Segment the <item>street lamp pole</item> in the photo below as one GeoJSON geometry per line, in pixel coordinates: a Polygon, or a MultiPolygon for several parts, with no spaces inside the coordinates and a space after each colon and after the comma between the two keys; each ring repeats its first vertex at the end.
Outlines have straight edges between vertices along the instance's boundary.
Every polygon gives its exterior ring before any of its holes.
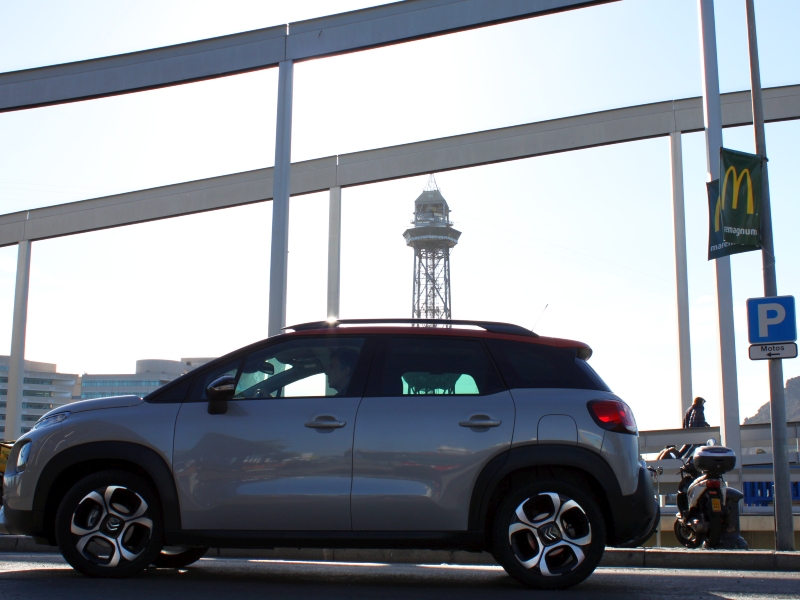
{"type": "MultiPolygon", "coordinates": [[[[771,429],[774,478],[774,501],[776,550],[794,551],[794,537],[790,472],[788,458],[788,439],[782,363],[781,359],[769,359],[769,366],[771,429]]],[[[764,293],[765,297],[778,296],[769,189],[763,106],[755,19],[754,0],[745,0],[747,18],[753,118],[756,152],[763,160],[761,237],[764,293]]]]}

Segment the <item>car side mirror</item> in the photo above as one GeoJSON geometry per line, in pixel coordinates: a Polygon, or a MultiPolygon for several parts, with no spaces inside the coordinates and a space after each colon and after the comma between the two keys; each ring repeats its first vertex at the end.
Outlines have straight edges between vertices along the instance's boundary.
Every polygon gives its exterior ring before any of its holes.
{"type": "Polygon", "coordinates": [[[268,362],[264,362],[259,369],[259,371],[269,376],[273,376],[275,372],[275,370],[274,365],[268,362]]]}
{"type": "Polygon", "coordinates": [[[208,409],[208,414],[225,414],[227,411],[227,404],[228,400],[232,399],[235,393],[236,377],[229,375],[224,375],[215,380],[206,387],[206,394],[209,400],[208,409]]]}

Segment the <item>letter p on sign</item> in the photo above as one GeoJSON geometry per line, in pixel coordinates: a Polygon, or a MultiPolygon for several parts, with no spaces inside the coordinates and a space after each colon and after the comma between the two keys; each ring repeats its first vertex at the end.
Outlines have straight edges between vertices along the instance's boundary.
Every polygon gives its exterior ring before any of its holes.
{"type": "Polygon", "coordinates": [[[758,318],[759,338],[765,338],[769,337],[769,325],[777,325],[784,322],[786,316],[786,312],[782,304],[772,303],[757,304],[758,314],[758,318]],[[769,315],[774,314],[774,316],[769,315]]]}
{"type": "Polygon", "coordinates": [[[782,296],[784,297],[752,298],[747,300],[748,327],[749,339],[750,344],[757,344],[781,342],[792,342],[797,339],[795,301],[793,296],[782,296]]]}

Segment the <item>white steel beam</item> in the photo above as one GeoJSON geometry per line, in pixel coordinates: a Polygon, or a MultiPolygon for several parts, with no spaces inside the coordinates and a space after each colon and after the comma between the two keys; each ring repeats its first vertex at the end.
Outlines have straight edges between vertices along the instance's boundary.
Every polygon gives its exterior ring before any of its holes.
{"type": "Polygon", "coordinates": [[[328,264],[327,281],[327,319],[338,319],[340,315],[340,265],[341,243],[341,187],[337,186],[330,189],[329,206],[328,264]]]}
{"type": "Polygon", "coordinates": [[[18,254],[11,344],[6,402],[4,440],[9,441],[17,439],[21,433],[21,416],[24,375],[24,363],[30,271],[31,249],[31,241],[21,241],[18,246],[18,254]]]}
{"type": "Polygon", "coordinates": [[[141,91],[273,67],[285,60],[304,60],[380,47],[475,28],[610,2],[615,0],[408,0],[294,23],[144,51],[0,74],[0,112],[19,110],[141,91]]]}
{"type": "Polygon", "coordinates": [[[676,286],[676,306],[677,312],[679,368],[680,382],[680,420],[692,403],[692,380],[688,278],[685,221],[684,192],[681,133],[675,131],[669,135],[670,143],[671,173],[673,209],[673,220],[676,286]]]}
{"type": "Polygon", "coordinates": [[[282,61],[279,67],[279,76],[273,196],[268,322],[268,335],[273,336],[281,333],[286,324],[287,279],[288,271],[288,252],[292,122],[293,68],[293,61],[282,61]]]}
{"type": "MultiPolygon", "coordinates": [[[[677,130],[684,133],[703,130],[702,98],[690,98],[612,110],[341,155],[330,157],[291,164],[291,195],[324,191],[336,186],[347,187],[436,172],[669,135],[677,130]]],[[[13,245],[22,240],[38,240],[259,202],[272,199],[273,168],[265,168],[246,172],[0,215],[0,246],[13,245]]],[[[764,89],[764,111],[767,122],[800,119],[800,85],[764,89]]],[[[737,92],[721,96],[723,127],[752,124],[750,92],[737,92]]]]}
{"type": "MultiPolygon", "coordinates": [[[[741,457],[741,448],[737,369],[736,360],[731,269],[730,256],[715,259],[719,337],[720,413],[722,443],[741,457]]],[[[722,145],[722,114],[720,98],[713,0],[698,0],[700,35],[702,79],[707,156],[708,181],[719,179],[719,158],[722,145]]]]}

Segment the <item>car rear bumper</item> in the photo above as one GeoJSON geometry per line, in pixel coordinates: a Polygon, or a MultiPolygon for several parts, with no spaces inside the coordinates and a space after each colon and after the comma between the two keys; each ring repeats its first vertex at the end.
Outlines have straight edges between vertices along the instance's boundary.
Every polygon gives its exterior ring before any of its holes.
{"type": "Polygon", "coordinates": [[[620,502],[615,506],[610,506],[614,517],[615,542],[612,546],[621,547],[636,547],[642,545],[654,532],[658,524],[660,516],[660,508],[653,489],[651,475],[644,467],[640,467],[637,490],[631,495],[622,497],[620,502]]]}

